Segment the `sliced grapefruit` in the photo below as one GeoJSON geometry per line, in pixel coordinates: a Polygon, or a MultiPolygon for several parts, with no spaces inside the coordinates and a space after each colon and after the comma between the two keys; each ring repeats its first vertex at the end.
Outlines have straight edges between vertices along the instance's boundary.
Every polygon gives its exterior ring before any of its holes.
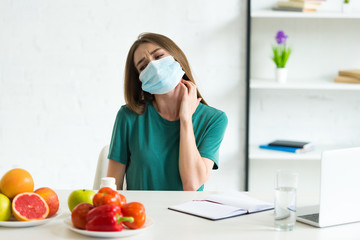
{"type": "Polygon", "coordinates": [[[49,208],[47,204],[43,198],[39,195],[37,193],[29,192],[24,192],[26,193],[21,193],[15,196],[15,197],[12,202],[12,208],[13,214],[17,220],[21,221],[25,221],[40,220],[44,219],[48,216],[49,212],[49,208]]]}

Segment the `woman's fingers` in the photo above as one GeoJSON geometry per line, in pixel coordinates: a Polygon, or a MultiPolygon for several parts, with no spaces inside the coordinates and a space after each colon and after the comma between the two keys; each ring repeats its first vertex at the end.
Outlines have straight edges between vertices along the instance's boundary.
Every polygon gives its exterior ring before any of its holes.
{"type": "Polygon", "coordinates": [[[196,88],[197,88],[195,84],[190,81],[182,80],[182,83],[188,88],[189,94],[193,94],[196,93],[196,88]]]}
{"type": "Polygon", "coordinates": [[[197,98],[197,88],[195,84],[189,81],[182,80],[181,88],[183,92],[182,93],[182,102],[180,110],[180,118],[184,117],[188,119],[191,119],[192,114],[195,112],[198,105],[201,100],[201,98],[197,98]]]}

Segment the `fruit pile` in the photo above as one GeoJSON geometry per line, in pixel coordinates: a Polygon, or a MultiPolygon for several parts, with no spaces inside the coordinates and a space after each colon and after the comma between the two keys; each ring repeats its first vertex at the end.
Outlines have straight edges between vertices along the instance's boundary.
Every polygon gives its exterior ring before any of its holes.
{"type": "Polygon", "coordinates": [[[24,221],[41,220],[52,216],[56,214],[59,208],[59,200],[57,194],[50,187],[43,187],[34,191],[34,182],[30,172],[20,168],[16,168],[9,171],[3,175],[0,181],[0,221],[8,221],[12,215],[19,221],[24,221]]]}
{"type": "Polygon", "coordinates": [[[131,229],[136,229],[140,228],[144,225],[146,218],[145,209],[144,205],[138,202],[133,202],[127,203],[125,196],[108,187],[103,187],[96,193],[90,190],[78,190],[74,191],[69,195],[68,202],[69,208],[71,212],[71,220],[75,228],[91,231],[122,231],[124,227],[131,229]]]}

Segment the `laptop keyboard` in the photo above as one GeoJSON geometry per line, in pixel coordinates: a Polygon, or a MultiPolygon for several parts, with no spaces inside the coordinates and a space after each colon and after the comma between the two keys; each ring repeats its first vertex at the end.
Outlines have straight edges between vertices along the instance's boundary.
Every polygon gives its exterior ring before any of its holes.
{"type": "Polygon", "coordinates": [[[319,221],[319,213],[314,213],[316,214],[311,214],[299,216],[300,217],[304,219],[305,219],[318,223],[319,221]]]}

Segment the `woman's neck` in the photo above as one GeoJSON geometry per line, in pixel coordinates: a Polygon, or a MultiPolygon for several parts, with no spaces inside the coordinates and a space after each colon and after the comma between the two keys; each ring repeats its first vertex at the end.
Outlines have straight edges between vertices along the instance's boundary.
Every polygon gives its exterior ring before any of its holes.
{"type": "Polygon", "coordinates": [[[156,95],[155,96],[153,103],[154,108],[155,108],[160,115],[165,119],[171,121],[179,120],[179,112],[181,104],[181,97],[179,94],[178,87],[175,88],[175,89],[170,92],[166,94],[156,95]]]}

